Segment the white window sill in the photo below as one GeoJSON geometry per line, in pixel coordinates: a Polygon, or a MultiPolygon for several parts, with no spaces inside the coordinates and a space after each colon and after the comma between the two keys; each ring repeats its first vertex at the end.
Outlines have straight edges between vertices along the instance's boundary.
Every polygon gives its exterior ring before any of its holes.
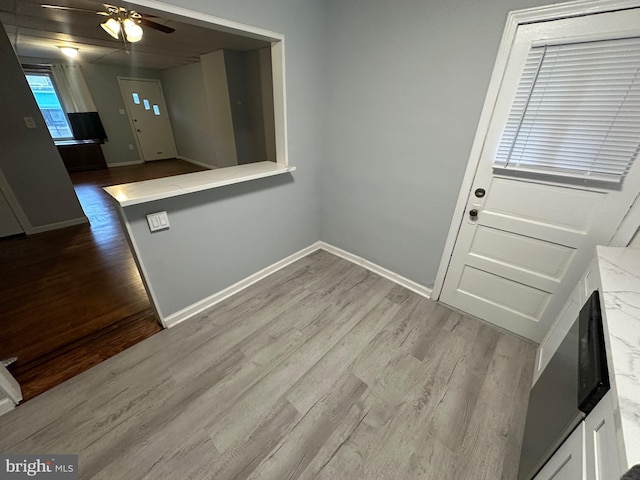
{"type": "Polygon", "coordinates": [[[105,187],[104,190],[123,207],[139,204],[234,184],[261,178],[282,174],[294,171],[295,167],[267,161],[260,162],[180,175],[157,179],[105,187]]]}

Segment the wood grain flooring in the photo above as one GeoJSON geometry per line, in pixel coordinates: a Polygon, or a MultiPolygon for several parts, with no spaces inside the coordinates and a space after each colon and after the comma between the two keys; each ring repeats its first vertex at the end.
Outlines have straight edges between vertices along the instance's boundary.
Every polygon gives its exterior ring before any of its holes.
{"type": "Polygon", "coordinates": [[[333,480],[418,479],[515,479],[534,356],[534,346],[414,294],[373,273],[320,250],[279,271],[185,323],[159,333],[40,396],[0,418],[0,448],[2,452],[79,454],[80,479],[329,479],[333,480]]]}
{"type": "Polygon", "coordinates": [[[18,362],[11,366],[11,371],[21,384],[25,401],[149,336],[160,330],[113,205],[103,190],[102,186],[204,170],[184,161],[172,160],[71,174],[77,194],[90,223],[21,238],[0,239],[0,270],[3,278],[0,288],[0,359],[18,355],[18,362]]]}

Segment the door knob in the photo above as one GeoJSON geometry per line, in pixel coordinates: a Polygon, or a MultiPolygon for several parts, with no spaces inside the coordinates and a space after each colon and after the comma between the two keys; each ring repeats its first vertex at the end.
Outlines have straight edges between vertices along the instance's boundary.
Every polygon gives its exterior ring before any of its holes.
{"type": "Polygon", "coordinates": [[[477,188],[474,193],[477,198],[482,198],[484,197],[486,193],[485,189],[481,188],[477,188]]]}
{"type": "Polygon", "coordinates": [[[476,208],[469,210],[469,214],[472,219],[478,216],[478,209],[474,209],[476,208]]]}

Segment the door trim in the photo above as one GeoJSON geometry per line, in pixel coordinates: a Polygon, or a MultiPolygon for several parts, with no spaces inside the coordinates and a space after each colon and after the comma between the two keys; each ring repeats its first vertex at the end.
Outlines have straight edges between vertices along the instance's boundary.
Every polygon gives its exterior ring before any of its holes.
{"type": "MultiPolygon", "coordinates": [[[[564,3],[519,10],[509,12],[494,66],[465,172],[458,197],[432,292],[431,298],[435,300],[439,299],[461,225],[464,220],[464,216],[468,200],[479,163],[484,143],[500,89],[511,49],[517,30],[520,25],[622,10],[640,7],[640,0],[579,0],[564,3]]],[[[626,241],[630,241],[635,229],[626,241]]]]}

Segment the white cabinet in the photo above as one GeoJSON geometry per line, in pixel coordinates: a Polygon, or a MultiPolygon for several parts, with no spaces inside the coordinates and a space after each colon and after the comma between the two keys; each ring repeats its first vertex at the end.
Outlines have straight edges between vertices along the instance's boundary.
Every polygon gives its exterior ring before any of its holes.
{"type": "Polygon", "coordinates": [[[617,479],[622,475],[617,448],[617,441],[614,427],[612,393],[608,392],[584,421],[585,427],[585,448],[586,480],[600,480],[617,479]]]}
{"type": "Polygon", "coordinates": [[[585,437],[585,423],[581,422],[571,435],[565,441],[543,468],[536,476],[533,480],[583,480],[583,456],[585,437]]]}
{"type": "Polygon", "coordinates": [[[533,480],[616,480],[622,475],[619,459],[613,421],[613,412],[612,393],[608,392],[589,415],[580,424],[561,446],[536,476],[533,480]]]}

